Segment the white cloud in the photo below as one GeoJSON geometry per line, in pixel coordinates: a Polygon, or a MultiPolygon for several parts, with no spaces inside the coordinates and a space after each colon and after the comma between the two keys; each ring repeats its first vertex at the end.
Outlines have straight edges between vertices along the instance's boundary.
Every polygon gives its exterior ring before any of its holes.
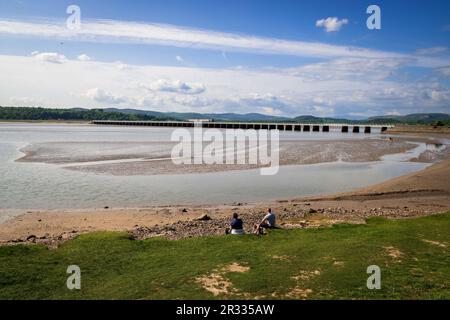
{"type": "Polygon", "coordinates": [[[430,99],[437,102],[442,101],[448,100],[450,97],[450,90],[443,90],[439,91],[433,90],[427,93],[427,94],[430,99]]]}
{"type": "Polygon", "coordinates": [[[448,51],[448,49],[447,47],[439,46],[437,47],[423,48],[416,50],[416,54],[419,55],[433,55],[440,54],[444,53],[448,51]]]}
{"type": "Polygon", "coordinates": [[[334,105],[333,104],[332,100],[326,99],[322,97],[314,97],[313,99],[313,103],[317,105],[328,106],[334,105]]]}
{"type": "MultiPolygon", "coordinates": [[[[331,45],[317,42],[293,41],[274,38],[267,38],[255,36],[220,32],[169,25],[129,22],[109,20],[96,20],[84,19],[81,30],[71,30],[66,28],[65,24],[59,21],[33,22],[0,19],[0,34],[17,35],[23,35],[40,38],[64,39],[93,42],[122,42],[129,43],[169,45],[179,47],[186,47],[232,51],[248,51],[259,53],[315,57],[364,57],[368,58],[403,57],[403,54],[348,46],[331,45]]],[[[325,22],[330,30],[339,28],[345,23],[346,19],[335,22],[325,22]]]]}
{"type": "MultiPolygon", "coordinates": [[[[204,85],[200,83],[189,82],[185,82],[178,80],[174,80],[160,79],[150,84],[148,88],[154,91],[160,91],[177,93],[188,94],[198,94],[203,93],[206,89],[204,85]]],[[[143,87],[146,88],[145,84],[143,87]]]]}
{"type": "Polygon", "coordinates": [[[282,110],[287,111],[290,109],[288,99],[282,95],[278,96],[269,92],[263,94],[259,93],[255,93],[245,94],[238,96],[230,100],[235,102],[236,104],[251,107],[265,108],[268,110],[272,109],[273,110],[282,110]]]}
{"type": "Polygon", "coordinates": [[[443,68],[438,68],[437,71],[440,75],[448,77],[450,77],[450,67],[445,67],[443,68]]]}
{"type": "Polygon", "coordinates": [[[92,88],[87,91],[85,95],[86,97],[91,99],[97,102],[111,104],[119,104],[123,103],[127,101],[127,98],[122,96],[115,95],[98,88],[92,88]]]}
{"type": "Polygon", "coordinates": [[[329,17],[325,19],[316,20],[316,27],[324,27],[326,32],[335,32],[339,31],[342,27],[344,25],[348,24],[348,19],[344,19],[340,20],[336,17],[329,17]]]}
{"type": "MultiPolygon", "coordinates": [[[[448,58],[442,58],[399,53],[342,45],[333,45],[317,42],[295,41],[247,35],[228,33],[170,25],[109,20],[83,19],[83,24],[81,30],[71,30],[66,27],[64,21],[54,20],[25,21],[0,19],[0,34],[24,36],[30,37],[102,43],[131,43],[174,46],[223,51],[253,52],[260,54],[275,54],[321,58],[353,58],[376,59],[403,59],[413,66],[432,67],[441,67],[448,66],[450,62],[448,58]]],[[[318,20],[316,25],[324,27],[327,32],[338,31],[343,25],[348,23],[347,19],[330,18],[318,20]]]]}
{"type": "Polygon", "coordinates": [[[88,55],[84,54],[79,55],[77,58],[80,62],[81,61],[86,62],[91,60],[91,59],[88,55]]]}
{"type": "Polygon", "coordinates": [[[123,63],[120,61],[116,61],[115,64],[117,69],[123,71],[121,70],[125,70],[130,67],[127,64],[123,63]]]}
{"type": "Polygon", "coordinates": [[[319,64],[311,64],[300,68],[260,70],[242,69],[206,69],[190,67],[174,67],[143,65],[128,65],[125,69],[118,68],[118,62],[107,63],[98,61],[86,63],[68,59],[62,64],[49,63],[43,64],[33,56],[0,56],[0,105],[23,105],[31,100],[10,99],[24,96],[48,102],[38,105],[52,107],[107,107],[113,105],[124,107],[162,111],[197,112],[236,112],[240,113],[259,112],[292,115],[310,114],[317,115],[379,115],[392,111],[393,107],[402,114],[417,112],[447,112],[450,104],[450,92],[445,82],[440,83],[435,80],[409,80],[402,81],[385,75],[394,72],[403,65],[395,61],[372,59],[340,59],[319,64]]]}
{"type": "Polygon", "coordinates": [[[23,106],[26,107],[30,107],[45,106],[45,104],[44,100],[30,97],[12,97],[11,96],[10,101],[13,105],[23,106]]]}
{"type": "Polygon", "coordinates": [[[270,107],[263,107],[261,110],[262,113],[268,115],[278,116],[283,115],[283,112],[277,109],[270,107]]]}
{"type": "Polygon", "coordinates": [[[380,81],[385,80],[392,76],[398,69],[408,64],[408,60],[402,59],[373,59],[351,58],[344,58],[334,60],[306,65],[301,67],[286,69],[286,72],[302,79],[306,82],[323,81],[337,81],[350,79],[354,81],[380,81]]]}
{"type": "Polygon", "coordinates": [[[177,61],[181,63],[185,61],[184,60],[181,56],[177,55],[175,58],[177,61]]]}
{"type": "Polygon", "coordinates": [[[58,53],[52,52],[39,53],[38,51],[34,51],[32,54],[33,57],[38,60],[45,62],[59,64],[63,63],[68,60],[67,59],[64,55],[58,53]]]}
{"type": "Polygon", "coordinates": [[[314,106],[313,109],[315,115],[322,116],[333,116],[335,115],[335,111],[334,108],[328,107],[318,106],[314,106]]]}

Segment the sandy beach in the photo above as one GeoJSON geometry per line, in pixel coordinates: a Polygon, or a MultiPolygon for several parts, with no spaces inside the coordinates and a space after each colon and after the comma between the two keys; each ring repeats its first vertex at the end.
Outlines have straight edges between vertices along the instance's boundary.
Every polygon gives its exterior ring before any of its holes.
{"type": "MultiPolygon", "coordinates": [[[[233,203],[225,205],[177,206],[130,208],[105,208],[82,210],[51,210],[29,211],[5,222],[0,225],[0,244],[33,243],[41,243],[53,247],[80,234],[98,231],[121,231],[128,232],[134,237],[138,239],[160,236],[176,239],[187,237],[222,234],[232,213],[237,212],[245,221],[245,226],[248,232],[254,223],[260,220],[269,206],[278,214],[280,226],[286,228],[303,228],[325,226],[340,222],[363,223],[367,217],[378,216],[393,218],[411,217],[439,213],[450,210],[450,156],[423,170],[362,189],[345,193],[258,203],[233,203]]],[[[437,136],[427,133],[421,135],[426,140],[437,136]]]]}

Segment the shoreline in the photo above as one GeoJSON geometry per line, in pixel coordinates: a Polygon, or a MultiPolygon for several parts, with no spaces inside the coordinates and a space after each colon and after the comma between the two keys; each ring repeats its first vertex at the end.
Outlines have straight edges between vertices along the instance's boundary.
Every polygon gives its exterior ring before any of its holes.
{"type": "Polygon", "coordinates": [[[417,134],[430,134],[445,135],[449,135],[450,133],[450,127],[446,126],[421,125],[408,125],[400,124],[402,125],[397,125],[396,124],[394,128],[387,129],[386,134],[406,134],[410,133],[417,134]]]}
{"type": "Polygon", "coordinates": [[[413,217],[450,211],[450,157],[448,153],[446,159],[419,171],[364,188],[342,193],[297,198],[248,204],[238,203],[223,205],[198,205],[188,206],[178,205],[135,208],[117,208],[64,210],[29,210],[25,213],[14,217],[0,224],[0,245],[7,245],[25,243],[40,243],[50,247],[54,247],[81,234],[102,231],[129,232],[135,239],[144,239],[157,236],[164,236],[171,239],[222,234],[232,213],[236,212],[245,220],[247,232],[255,222],[261,219],[269,206],[278,214],[279,225],[284,228],[307,228],[331,225],[337,223],[364,223],[366,218],[376,216],[391,218],[413,217]],[[212,219],[208,220],[197,219],[206,215],[212,219]]]}

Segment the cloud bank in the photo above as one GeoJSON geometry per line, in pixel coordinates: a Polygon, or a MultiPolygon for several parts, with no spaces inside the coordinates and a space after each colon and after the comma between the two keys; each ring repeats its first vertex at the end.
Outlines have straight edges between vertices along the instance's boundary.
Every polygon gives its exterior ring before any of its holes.
{"type": "Polygon", "coordinates": [[[448,112],[450,103],[450,90],[435,77],[448,77],[448,70],[444,68],[432,72],[423,80],[397,81],[402,63],[395,59],[377,59],[345,58],[311,64],[296,68],[256,70],[242,69],[205,69],[193,67],[172,67],[145,65],[124,65],[118,62],[108,63],[93,60],[87,61],[66,58],[62,59],[60,54],[36,53],[31,56],[0,56],[0,105],[101,108],[106,107],[132,108],[161,111],[196,112],[232,112],[241,113],[258,112],[267,114],[292,116],[306,114],[322,116],[346,116],[363,117],[397,112],[403,114],[417,112],[448,112]]]}
{"type": "MultiPolygon", "coordinates": [[[[170,45],[180,47],[189,47],[209,49],[216,49],[222,51],[249,51],[257,53],[276,54],[309,57],[335,58],[340,57],[379,58],[405,58],[404,54],[347,46],[332,45],[316,42],[292,41],[280,39],[228,33],[169,25],[143,23],[109,20],[82,20],[81,30],[71,30],[67,28],[64,21],[24,21],[0,19],[0,34],[45,38],[69,39],[93,42],[116,42],[170,45]]],[[[348,23],[347,19],[340,20],[336,18],[328,18],[324,20],[319,20],[318,24],[330,31],[338,31],[344,24],[348,23]]]]}

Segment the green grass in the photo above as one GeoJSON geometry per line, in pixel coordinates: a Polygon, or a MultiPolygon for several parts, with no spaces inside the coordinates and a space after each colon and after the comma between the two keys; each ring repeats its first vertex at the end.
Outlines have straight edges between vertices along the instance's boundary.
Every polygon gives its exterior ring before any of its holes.
{"type": "Polygon", "coordinates": [[[450,299],[450,213],[440,215],[411,219],[398,220],[370,219],[366,225],[339,225],[329,228],[301,230],[275,230],[265,237],[241,236],[207,237],[174,241],[159,239],[140,241],[130,240],[126,233],[96,233],[84,235],[66,243],[56,250],[49,250],[41,245],[0,247],[0,299],[213,299],[268,297],[283,298],[297,286],[313,290],[307,297],[313,299],[450,299]],[[215,297],[194,280],[235,262],[250,267],[249,272],[239,273],[224,272],[223,276],[240,292],[246,292],[248,296],[220,295],[215,297]],[[82,289],[71,291],[66,288],[67,266],[74,264],[80,266],[82,273],[82,289]],[[378,265],[381,269],[382,290],[368,290],[366,286],[367,275],[366,270],[369,265],[378,265]],[[321,275],[298,281],[292,278],[301,272],[319,270],[321,275]],[[397,260],[387,254],[385,247],[394,247],[403,254],[397,260]],[[424,242],[423,239],[440,242],[447,247],[424,242]],[[274,255],[287,257],[289,259],[273,259],[274,255]]]}

